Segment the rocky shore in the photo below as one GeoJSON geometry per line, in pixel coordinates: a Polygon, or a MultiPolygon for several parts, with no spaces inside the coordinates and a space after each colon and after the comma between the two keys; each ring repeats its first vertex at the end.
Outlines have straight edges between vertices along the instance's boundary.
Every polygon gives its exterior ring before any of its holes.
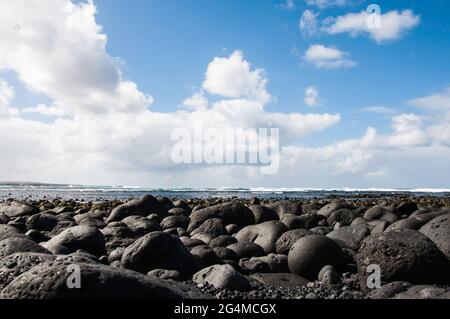
{"type": "Polygon", "coordinates": [[[387,198],[289,200],[229,199],[200,199],[180,200],[148,196],[127,201],[79,202],[74,200],[48,199],[20,201],[9,199],[0,203],[0,297],[5,299],[92,298],[136,298],[303,299],[435,299],[450,299],[450,199],[429,197],[387,198]]]}

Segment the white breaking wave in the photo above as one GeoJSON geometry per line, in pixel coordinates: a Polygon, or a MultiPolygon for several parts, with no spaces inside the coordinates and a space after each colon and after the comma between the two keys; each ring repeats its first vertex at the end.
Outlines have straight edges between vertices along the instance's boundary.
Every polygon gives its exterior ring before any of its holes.
{"type": "Polygon", "coordinates": [[[207,188],[161,188],[153,187],[125,186],[121,185],[117,186],[98,186],[76,185],[60,185],[42,184],[38,185],[32,184],[28,185],[24,184],[21,185],[7,184],[0,185],[0,190],[4,191],[31,190],[35,190],[59,192],[176,192],[181,192],[228,193],[274,193],[278,194],[287,193],[316,193],[325,192],[330,193],[334,192],[359,193],[379,192],[380,193],[450,193],[450,188],[413,188],[409,189],[403,188],[330,188],[326,189],[320,188],[283,188],[253,187],[249,188],[237,187],[207,188]]]}

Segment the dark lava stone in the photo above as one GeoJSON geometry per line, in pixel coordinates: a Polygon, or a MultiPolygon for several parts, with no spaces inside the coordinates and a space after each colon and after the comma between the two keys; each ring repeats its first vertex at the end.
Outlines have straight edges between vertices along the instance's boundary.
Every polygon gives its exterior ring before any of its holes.
{"type": "Polygon", "coordinates": [[[30,239],[13,237],[0,241],[0,259],[12,254],[22,252],[38,253],[47,254],[51,253],[46,249],[30,239]]]}
{"type": "Polygon", "coordinates": [[[138,239],[132,244],[125,249],[121,259],[121,263],[124,268],[131,269],[145,274],[154,269],[159,269],[176,270],[186,276],[190,276],[198,269],[196,260],[179,239],[171,235],[164,232],[152,232],[138,239]]]}
{"type": "Polygon", "coordinates": [[[222,260],[217,256],[214,250],[210,247],[206,245],[199,245],[201,246],[196,246],[190,249],[190,253],[195,257],[200,268],[204,268],[215,264],[222,264],[222,260]]]}
{"type": "Polygon", "coordinates": [[[275,220],[279,220],[279,217],[277,213],[273,210],[265,206],[257,205],[253,205],[248,208],[252,211],[255,218],[255,223],[257,224],[268,221],[275,220]]]}
{"type": "Polygon", "coordinates": [[[446,214],[435,218],[420,228],[420,232],[425,235],[434,242],[439,249],[450,259],[450,214],[446,214]]]}
{"type": "Polygon", "coordinates": [[[140,199],[134,199],[113,209],[111,213],[108,218],[107,223],[114,221],[119,221],[129,216],[135,215],[146,216],[152,213],[154,213],[162,217],[166,217],[168,213],[166,207],[162,204],[154,197],[150,195],[147,195],[140,199]]]}
{"type": "Polygon", "coordinates": [[[247,226],[241,229],[235,236],[238,242],[253,242],[261,246],[266,254],[276,252],[276,242],[279,237],[289,229],[282,223],[278,221],[269,221],[260,224],[247,226]]]}
{"type": "Polygon", "coordinates": [[[106,253],[105,244],[105,240],[103,235],[101,231],[93,227],[90,227],[81,225],[69,228],[57,235],[47,242],[42,245],[45,247],[50,247],[54,245],[61,245],[67,248],[73,252],[79,249],[82,249],[96,256],[100,257],[106,253]]]}
{"type": "Polygon", "coordinates": [[[202,223],[199,227],[192,231],[191,234],[193,236],[200,233],[204,233],[211,234],[215,237],[222,235],[226,233],[226,230],[221,219],[219,218],[211,218],[202,223]]]}
{"type": "Polygon", "coordinates": [[[191,220],[189,226],[187,230],[189,233],[191,232],[200,225],[207,220],[211,218],[218,218],[222,219],[224,225],[235,224],[241,227],[249,225],[254,224],[255,220],[252,211],[248,209],[245,205],[237,202],[229,202],[231,203],[220,204],[209,207],[195,211],[190,216],[191,220]]]}
{"type": "Polygon", "coordinates": [[[443,254],[433,242],[420,232],[412,230],[397,230],[369,236],[364,240],[357,254],[357,259],[359,272],[360,282],[363,289],[367,289],[366,283],[368,277],[372,274],[367,272],[367,266],[374,264],[379,265],[381,269],[381,283],[384,284],[396,281],[406,281],[415,284],[448,284],[450,281],[450,262],[447,257],[443,254]]]}
{"type": "Polygon", "coordinates": [[[192,292],[186,291],[176,285],[163,280],[123,269],[98,264],[76,263],[80,267],[81,279],[81,284],[79,289],[70,289],[67,284],[73,271],[69,266],[73,266],[70,262],[64,261],[56,261],[40,264],[16,278],[2,291],[1,297],[9,299],[186,299],[203,296],[199,291],[197,295],[192,296],[192,292]]]}
{"type": "Polygon", "coordinates": [[[181,215],[177,215],[173,216],[169,216],[163,219],[160,224],[163,230],[180,227],[186,229],[189,224],[190,220],[189,217],[188,217],[181,215]]]}
{"type": "Polygon", "coordinates": [[[284,233],[279,237],[276,243],[276,249],[277,253],[287,255],[289,252],[290,248],[294,245],[297,240],[303,237],[308,236],[313,234],[312,232],[306,229],[294,229],[296,230],[291,230],[284,233]]]}
{"type": "Polygon", "coordinates": [[[221,235],[223,236],[219,236],[216,238],[212,239],[209,245],[212,247],[226,247],[232,244],[237,243],[237,239],[235,237],[228,235],[221,235]]]}
{"type": "Polygon", "coordinates": [[[266,255],[262,247],[252,242],[240,242],[228,246],[227,248],[231,249],[235,252],[239,259],[247,257],[257,257],[266,255]]]}
{"type": "Polygon", "coordinates": [[[343,269],[345,264],[345,257],[340,247],[332,240],[325,236],[317,235],[302,237],[292,247],[288,256],[288,263],[290,271],[293,273],[312,280],[316,279],[321,269],[327,265],[331,265],[335,267],[339,270],[343,269]]]}
{"type": "Polygon", "coordinates": [[[52,231],[55,226],[56,226],[58,222],[58,218],[56,216],[49,214],[44,213],[40,213],[32,216],[27,219],[26,224],[27,229],[35,229],[41,231],[52,231]]]}

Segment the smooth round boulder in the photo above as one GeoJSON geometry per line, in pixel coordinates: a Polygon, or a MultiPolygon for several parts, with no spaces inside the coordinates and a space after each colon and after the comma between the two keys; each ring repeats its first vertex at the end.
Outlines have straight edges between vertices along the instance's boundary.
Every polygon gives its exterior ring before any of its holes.
{"type": "Polygon", "coordinates": [[[222,235],[226,233],[226,230],[221,219],[217,218],[211,218],[202,223],[200,226],[191,232],[191,236],[195,236],[196,234],[203,233],[210,234],[214,236],[215,237],[222,235]]]}
{"type": "Polygon", "coordinates": [[[449,260],[450,258],[450,214],[446,214],[435,218],[423,226],[421,227],[419,231],[432,240],[441,251],[446,255],[449,260]]]}
{"type": "Polygon", "coordinates": [[[210,247],[206,245],[200,245],[194,247],[190,249],[190,252],[194,257],[197,261],[197,263],[201,269],[215,264],[222,264],[222,260],[217,256],[214,250],[210,247]]]}
{"type": "Polygon", "coordinates": [[[370,230],[368,226],[363,224],[353,226],[345,226],[338,229],[334,230],[326,235],[328,237],[332,239],[342,248],[347,248],[356,251],[358,251],[362,241],[371,234],[370,230]]]}
{"type": "Polygon", "coordinates": [[[331,265],[340,270],[344,268],[345,264],[345,257],[340,247],[331,239],[325,236],[317,235],[311,235],[299,239],[292,247],[288,255],[288,265],[291,272],[314,281],[323,267],[327,265],[331,265]]]}
{"type": "Polygon", "coordinates": [[[252,242],[240,242],[228,246],[227,248],[228,248],[234,251],[239,259],[243,258],[258,257],[266,255],[262,247],[252,242]]]}
{"type": "Polygon", "coordinates": [[[19,201],[14,200],[12,201],[8,201],[1,203],[0,201],[0,213],[2,213],[6,215],[11,218],[14,218],[22,216],[30,216],[39,213],[39,209],[30,205],[27,204],[19,201]]]}
{"type": "Polygon", "coordinates": [[[0,291],[2,290],[11,282],[17,277],[26,272],[35,266],[41,263],[49,261],[55,260],[57,256],[49,254],[36,253],[26,252],[20,252],[18,253],[11,254],[1,259],[0,260],[0,291]]]}
{"type": "Polygon", "coordinates": [[[222,289],[243,291],[247,291],[251,289],[251,285],[248,279],[244,276],[237,272],[231,265],[226,264],[224,265],[215,265],[205,268],[194,274],[192,280],[200,287],[204,287],[210,285],[218,289],[222,289]]]}
{"type": "Polygon", "coordinates": [[[106,242],[106,247],[109,252],[119,247],[126,247],[133,243],[136,238],[136,234],[124,224],[114,226],[109,226],[101,230],[102,233],[106,242]]]}
{"type": "Polygon", "coordinates": [[[25,225],[28,230],[33,229],[41,231],[52,231],[55,226],[56,226],[58,222],[58,218],[56,216],[46,213],[40,213],[31,216],[28,218],[25,225]]]}
{"type": "Polygon", "coordinates": [[[27,231],[25,235],[27,236],[37,243],[44,242],[45,242],[51,239],[41,232],[37,230],[32,229],[28,231],[27,231]]]}
{"type": "Polygon", "coordinates": [[[316,213],[319,215],[321,215],[327,218],[335,211],[341,209],[351,209],[351,206],[346,203],[343,201],[335,201],[324,206],[316,213]]]}
{"type": "Polygon", "coordinates": [[[410,200],[406,200],[397,205],[396,209],[396,213],[400,216],[408,216],[415,212],[418,208],[417,203],[410,200]]]}
{"type": "Polygon", "coordinates": [[[230,224],[225,227],[225,228],[227,232],[227,234],[232,235],[236,234],[241,228],[241,227],[235,224],[230,224]]]}
{"type": "Polygon", "coordinates": [[[330,286],[339,284],[340,282],[340,276],[336,269],[332,266],[330,265],[326,265],[328,266],[323,267],[319,273],[318,276],[318,281],[322,284],[326,286],[330,286]]]}
{"type": "Polygon", "coordinates": [[[209,245],[210,243],[215,237],[214,235],[207,233],[198,233],[192,236],[193,239],[198,239],[202,240],[205,244],[209,245]]]}
{"type": "Polygon", "coordinates": [[[238,242],[252,242],[261,246],[266,254],[276,252],[276,241],[282,234],[288,230],[287,226],[280,222],[276,221],[269,221],[260,224],[247,226],[241,229],[235,236],[238,242]]]}
{"type": "Polygon", "coordinates": [[[77,225],[74,221],[64,220],[60,220],[56,226],[51,232],[51,235],[52,237],[60,234],[61,233],[65,230],[69,228],[77,226],[77,225]]]}
{"type": "Polygon", "coordinates": [[[211,240],[212,241],[208,244],[212,247],[226,247],[230,245],[238,242],[236,238],[232,236],[228,235],[221,235],[223,236],[219,236],[211,240]]]}
{"type": "MultiPolygon", "coordinates": [[[[192,294],[167,281],[153,277],[144,275],[124,269],[97,264],[77,263],[76,265],[80,271],[81,277],[81,283],[80,288],[72,289],[67,284],[71,279],[70,277],[76,268],[69,268],[74,266],[71,262],[59,261],[42,263],[34,267],[13,280],[1,293],[1,298],[12,299],[181,299],[189,299],[193,297],[192,294]]],[[[203,294],[199,293],[194,297],[199,297],[203,294]]]]}
{"type": "Polygon", "coordinates": [[[96,219],[102,222],[107,215],[107,212],[102,210],[96,210],[94,211],[90,211],[83,213],[78,213],[77,215],[73,216],[74,221],[78,223],[80,223],[83,219],[88,218],[92,218],[96,219]]]}
{"type": "Polygon", "coordinates": [[[38,244],[30,239],[13,237],[0,241],[0,259],[12,254],[22,252],[36,253],[47,254],[52,254],[48,250],[38,244]]]}
{"type": "Polygon", "coordinates": [[[386,228],[386,231],[392,231],[405,229],[418,230],[427,222],[413,217],[408,217],[410,218],[402,219],[390,225],[386,228]]]}
{"type": "Polygon", "coordinates": [[[194,247],[197,246],[203,245],[207,244],[202,240],[197,238],[192,238],[184,236],[183,235],[180,239],[184,246],[189,249],[194,247]]]}
{"type": "Polygon", "coordinates": [[[372,274],[366,271],[370,265],[379,265],[381,272],[381,283],[385,284],[396,281],[406,281],[415,284],[448,284],[450,281],[450,262],[447,258],[430,239],[418,231],[403,229],[369,236],[363,242],[357,254],[357,260],[360,282],[362,290],[367,290],[367,278],[372,274]]]}
{"type": "Polygon", "coordinates": [[[190,216],[191,220],[187,230],[189,234],[190,233],[208,219],[213,218],[218,218],[222,219],[223,225],[235,224],[241,227],[254,224],[255,220],[252,211],[245,206],[241,203],[235,202],[230,202],[223,204],[219,204],[195,211],[190,216]]]}
{"type": "Polygon", "coordinates": [[[0,223],[0,241],[6,239],[16,237],[26,238],[27,237],[16,228],[12,226],[8,225],[1,225],[0,223]]]}
{"type": "Polygon", "coordinates": [[[175,215],[173,216],[169,216],[163,219],[160,224],[163,230],[180,227],[186,229],[189,224],[190,220],[189,217],[182,215],[175,215]]]}
{"type": "Polygon", "coordinates": [[[275,220],[279,220],[279,217],[277,213],[273,210],[268,207],[260,205],[253,205],[248,208],[252,211],[255,219],[255,224],[259,224],[268,221],[275,220]]]}
{"type": "Polygon", "coordinates": [[[104,222],[95,218],[89,217],[84,217],[79,223],[79,225],[85,225],[83,226],[93,227],[99,229],[101,229],[107,226],[108,225],[104,222]]]}
{"type": "Polygon", "coordinates": [[[156,269],[176,270],[186,276],[192,275],[198,268],[195,258],[190,253],[179,239],[165,232],[152,232],[138,239],[132,244],[125,249],[121,259],[121,264],[124,268],[134,270],[146,274],[150,271],[156,269]]]}
{"type": "Polygon", "coordinates": [[[51,247],[55,245],[60,245],[65,247],[71,251],[74,252],[79,249],[84,250],[95,256],[99,257],[106,254],[105,244],[105,240],[103,235],[101,231],[93,227],[84,226],[84,225],[72,227],[65,230],[48,241],[41,245],[46,248],[51,247]]]}
{"type": "Polygon", "coordinates": [[[156,231],[160,231],[161,229],[160,225],[157,223],[148,219],[147,217],[133,215],[125,218],[121,221],[131,230],[132,230],[135,235],[139,237],[151,232],[156,231]]]}
{"type": "Polygon", "coordinates": [[[374,220],[379,219],[384,215],[388,213],[393,213],[393,209],[390,207],[384,207],[376,205],[376,206],[371,207],[364,213],[363,217],[369,220],[374,220]]]}
{"type": "Polygon", "coordinates": [[[228,248],[224,247],[214,247],[213,249],[215,253],[222,261],[229,260],[237,261],[238,259],[238,257],[236,253],[232,250],[228,248]]]}
{"type": "Polygon", "coordinates": [[[358,217],[358,212],[353,210],[347,209],[340,209],[332,212],[327,219],[328,225],[332,226],[338,223],[342,226],[347,226],[351,224],[354,219],[358,217]]]}
{"type": "Polygon", "coordinates": [[[166,207],[154,197],[150,195],[146,195],[140,199],[134,199],[113,209],[107,220],[107,224],[114,221],[120,221],[129,216],[135,215],[144,216],[154,213],[162,217],[166,217],[168,213],[166,207]]]}

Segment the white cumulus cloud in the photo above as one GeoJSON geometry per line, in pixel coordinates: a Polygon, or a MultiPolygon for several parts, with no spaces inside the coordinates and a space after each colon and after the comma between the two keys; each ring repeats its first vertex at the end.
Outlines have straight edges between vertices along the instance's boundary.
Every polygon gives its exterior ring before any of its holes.
{"type": "Polygon", "coordinates": [[[258,69],[252,70],[250,63],[245,60],[242,51],[235,51],[227,58],[222,58],[216,57],[208,66],[204,82],[203,83],[203,89],[212,94],[228,98],[244,98],[258,101],[264,103],[268,102],[270,98],[270,94],[266,90],[267,80],[264,69],[258,69]]]}
{"type": "Polygon", "coordinates": [[[303,57],[304,61],[308,62],[317,68],[328,69],[333,69],[353,67],[356,66],[356,62],[353,61],[350,56],[350,53],[343,51],[333,47],[327,47],[323,45],[319,44],[312,44],[306,51],[303,57]]]}
{"type": "Polygon", "coordinates": [[[410,10],[405,10],[401,11],[395,10],[382,14],[378,14],[379,24],[370,22],[377,18],[374,14],[364,11],[357,13],[350,13],[345,15],[326,19],[328,24],[322,28],[326,33],[331,34],[347,33],[354,37],[360,35],[367,35],[378,43],[399,39],[408,31],[417,26],[420,22],[420,16],[416,15],[410,10]]]}
{"type": "Polygon", "coordinates": [[[0,177],[9,180],[32,180],[53,182],[95,184],[133,184],[162,186],[166,185],[211,185],[214,172],[224,174],[216,180],[225,182],[233,176],[242,179],[242,170],[252,172],[252,167],[213,168],[205,165],[180,167],[171,162],[172,132],[179,127],[192,128],[196,123],[219,129],[240,127],[244,128],[277,127],[280,131],[282,145],[295,143],[305,135],[328,128],[340,121],[340,114],[310,114],[269,112],[264,109],[271,97],[266,88],[267,77],[263,69],[254,69],[239,50],[227,57],[216,57],[208,64],[202,90],[182,102],[189,108],[165,113],[153,111],[147,107],[153,102],[151,96],[139,90],[136,83],[122,79],[121,64],[106,51],[107,37],[95,20],[96,8],[93,2],[75,3],[68,0],[50,0],[46,2],[31,0],[0,2],[0,37],[2,41],[0,48],[0,70],[12,71],[26,88],[49,98],[52,102],[48,105],[39,104],[19,110],[12,102],[14,89],[4,81],[0,82],[0,109],[5,116],[0,117],[0,148],[9,155],[0,159],[0,177]],[[27,119],[21,116],[32,113],[38,114],[49,119],[27,119]],[[215,95],[215,101],[210,104],[205,94],[215,95]]]}

